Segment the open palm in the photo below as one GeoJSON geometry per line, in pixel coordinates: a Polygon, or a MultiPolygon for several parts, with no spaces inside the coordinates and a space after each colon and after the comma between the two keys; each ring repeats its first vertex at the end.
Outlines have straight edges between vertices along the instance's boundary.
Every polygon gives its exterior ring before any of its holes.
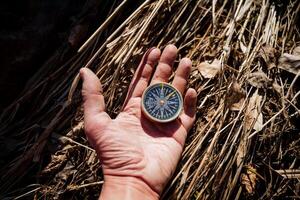
{"type": "MultiPolygon", "coordinates": [[[[101,162],[105,181],[116,180],[128,178],[142,182],[148,186],[151,190],[160,195],[164,187],[174,171],[182,153],[187,133],[192,126],[195,118],[196,96],[196,91],[193,89],[188,89],[185,95],[183,111],[177,120],[167,123],[156,123],[149,120],[144,116],[141,110],[141,97],[143,92],[149,84],[153,84],[159,82],[167,82],[172,73],[172,67],[177,55],[177,48],[173,45],[168,45],[161,54],[159,49],[155,48],[150,51],[144,58],[140,66],[142,71],[136,73],[131,85],[130,93],[122,111],[115,119],[111,119],[105,111],[105,104],[101,85],[96,75],[88,69],[82,69],[80,74],[83,80],[82,92],[84,103],[84,115],[85,131],[89,141],[95,149],[101,162]],[[154,73],[152,80],[150,80],[153,73],[154,73]],[[158,62],[156,70],[155,67],[158,62]]],[[[172,84],[183,94],[185,90],[191,67],[191,62],[188,58],[184,58],[180,62],[172,84]]]]}

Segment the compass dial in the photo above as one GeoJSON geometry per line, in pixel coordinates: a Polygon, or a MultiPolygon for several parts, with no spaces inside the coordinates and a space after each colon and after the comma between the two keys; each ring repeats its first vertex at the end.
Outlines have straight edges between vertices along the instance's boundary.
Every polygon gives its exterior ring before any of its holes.
{"type": "Polygon", "coordinates": [[[163,123],[172,121],[176,119],[181,112],[183,103],[182,97],[179,91],[171,85],[166,83],[158,83],[148,87],[144,92],[142,99],[142,110],[145,115],[150,119],[154,121],[163,123]]]}

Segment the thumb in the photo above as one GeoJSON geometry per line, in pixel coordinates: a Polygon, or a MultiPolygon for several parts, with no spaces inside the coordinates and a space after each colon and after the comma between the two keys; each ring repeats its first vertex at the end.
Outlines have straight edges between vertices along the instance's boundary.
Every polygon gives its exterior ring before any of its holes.
{"type": "Polygon", "coordinates": [[[105,111],[105,104],[102,87],[100,82],[98,78],[90,69],[86,68],[82,68],[80,71],[80,77],[81,77],[83,81],[82,90],[83,101],[84,113],[84,117],[85,131],[89,139],[93,139],[95,132],[94,130],[101,130],[106,123],[107,125],[107,120],[111,119],[105,111]]]}
{"type": "Polygon", "coordinates": [[[84,105],[84,112],[85,116],[94,115],[105,111],[105,105],[104,98],[102,94],[103,93],[102,86],[98,78],[90,69],[86,68],[82,68],[80,71],[80,75],[83,81],[82,89],[82,93],[84,105]]]}

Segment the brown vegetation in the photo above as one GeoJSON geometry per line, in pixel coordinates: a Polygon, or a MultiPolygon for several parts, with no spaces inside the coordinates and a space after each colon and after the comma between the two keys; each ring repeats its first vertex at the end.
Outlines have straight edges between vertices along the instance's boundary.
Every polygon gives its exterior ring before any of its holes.
{"type": "Polygon", "coordinates": [[[51,61],[48,70],[41,70],[31,81],[26,93],[10,106],[1,115],[0,137],[9,135],[15,146],[10,147],[10,140],[6,142],[6,149],[12,149],[6,157],[7,163],[1,168],[0,175],[1,179],[0,190],[8,196],[19,197],[30,196],[55,198],[96,198],[102,183],[101,170],[97,167],[99,162],[94,151],[89,146],[83,134],[83,121],[78,72],[81,67],[89,67],[96,72],[104,86],[107,108],[111,116],[116,116],[126,95],[126,90],[143,52],[152,46],[162,48],[169,43],[174,43],[179,47],[180,57],[189,56],[193,62],[193,68],[189,83],[198,92],[197,120],[190,134],[179,166],[164,194],[164,199],[267,199],[283,197],[300,198],[300,179],[299,88],[300,63],[299,42],[300,35],[297,23],[300,6],[299,1],[246,0],[222,1],[193,0],[187,1],[145,0],[136,10],[117,27],[111,25],[122,18],[122,13],[128,2],[124,0],[119,5],[93,35],[79,49],[76,55],[60,67],[50,69],[51,61]],[[24,182],[24,177],[31,178],[24,182]],[[13,189],[17,185],[19,189],[13,189]]]}

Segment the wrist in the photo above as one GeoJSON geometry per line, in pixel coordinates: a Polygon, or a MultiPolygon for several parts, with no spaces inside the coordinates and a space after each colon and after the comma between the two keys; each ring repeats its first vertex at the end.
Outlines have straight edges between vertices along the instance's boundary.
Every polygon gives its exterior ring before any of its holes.
{"type": "Polygon", "coordinates": [[[120,199],[125,200],[129,199],[132,200],[138,199],[137,200],[143,199],[144,200],[158,200],[159,198],[159,194],[154,191],[143,181],[137,178],[133,177],[129,177],[105,176],[104,185],[103,183],[102,189],[99,200],[116,200],[120,199]]]}

